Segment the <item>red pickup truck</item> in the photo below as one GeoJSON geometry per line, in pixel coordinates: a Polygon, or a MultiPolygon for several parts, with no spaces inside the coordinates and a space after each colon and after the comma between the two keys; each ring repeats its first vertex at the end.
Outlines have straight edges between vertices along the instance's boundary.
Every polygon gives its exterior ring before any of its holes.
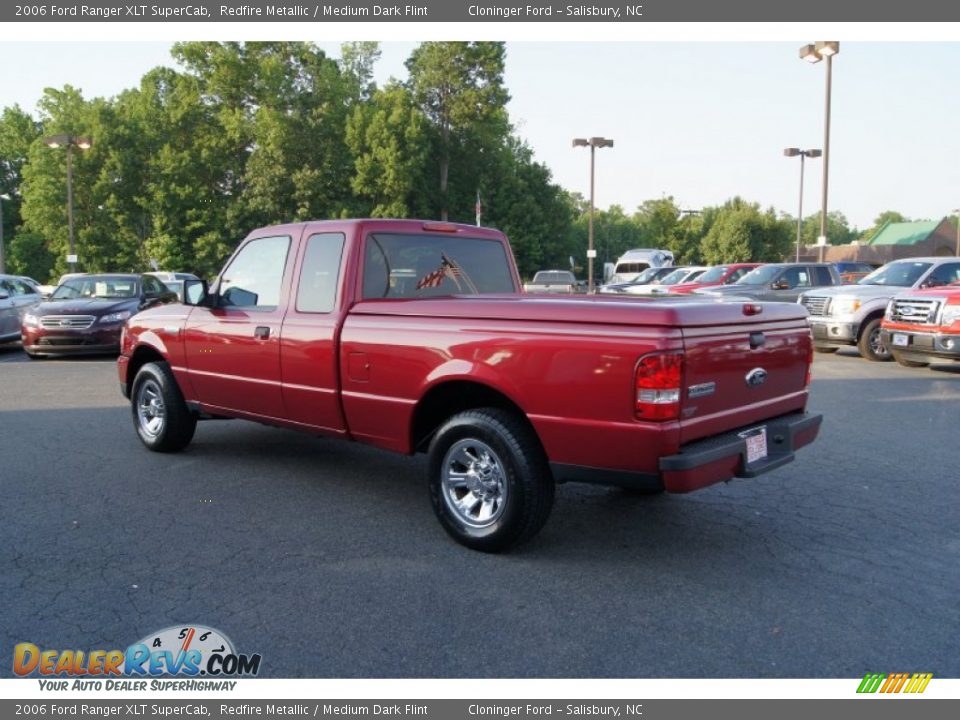
{"type": "Polygon", "coordinates": [[[805,412],[813,351],[804,308],[790,303],[722,302],[699,297],[621,299],[615,296],[525,296],[507,239],[494,229],[410,220],[345,220],[291,224],[255,230],[242,242],[212,287],[187,280],[186,303],[152,308],[131,318],[125,326],[118,365],[121,390],[131,401],[134,428],[145,445],[154,451],[179,451],[190,443],[198,420],[214,417],[239,418],[367,443],[400,453],[428,452],[430,498],[441,524],[456,540],[477,550],[500,551],[533,537],[545,523],[553,503],[555,482],[574,481],[620,485],[644,491],[686,492],[736,477],[752,477],[793,460],[795,450],[815,440],[822,417],[805,412]]]}
{"type": "Polygon", "coordinates": [[[960,361],[960,279],[948,285],[897,294],[889,301],[881,327],[882,340],[899,364],[910,367],[922,367],[939,360],[960,361]]]}

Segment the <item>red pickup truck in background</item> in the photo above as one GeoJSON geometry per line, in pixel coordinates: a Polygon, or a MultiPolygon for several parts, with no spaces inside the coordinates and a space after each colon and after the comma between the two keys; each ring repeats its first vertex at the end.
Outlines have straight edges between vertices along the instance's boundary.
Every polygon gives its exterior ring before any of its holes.
{"type": "Polygon", "coordinates": [[[234,417],[367,443],[401,453],[429,453],[429,496],[443,528],[463,545],[486,551],[502,551],[537,534],[551,512],[555,482],[576,481],[627,486],[644,491],[686,492],[735,477],[752,477],[792,461],[795,450],[815,440],[822,417],[805,412],[813,351],[804,308],[786,303],[723,302],[703,297],[620,298],[615,296],[524,296],[508,241],[499,231],[470,226],[407,220],[345,220],[291,224],[255,230],[242,242],[212,287],[188,280],[185,304],[153,308],[132,317],[125,327],[118,366],[121,389],[131,401],[134,427],[144,445],[155,451],[179,451],[191,442],[199,418],[234,417]]]}
{"type": "Polygon", "coordinates": [[[937,360],[960,361],[960,280],[948,285],[905,292],[897,295],[888,303],[881,327],[881,338],[899,364],[910,367],[924,367],[937,360]]]}

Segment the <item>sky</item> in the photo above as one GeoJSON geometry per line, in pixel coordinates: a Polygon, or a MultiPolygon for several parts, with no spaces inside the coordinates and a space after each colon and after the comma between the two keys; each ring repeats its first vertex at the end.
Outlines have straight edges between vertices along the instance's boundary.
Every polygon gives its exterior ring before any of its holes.
{"type": "MultiPolygon", "coordinates": [[[[799,159],[783,157],[784,147],[823,148],[825,63],[811,65],[798,59],[803,40],[760,42],[709,41],[507,42],[505,83],[512,97],[507,108],[516,131],[534,150],[535,158],[550,167],[555,181],[566,189],[589,195],[589,150],[571,147],[572,137],[611,137],[616,145],[597,151],[595,201],[600,209],[617,203],[629,213],[646,199],[673,196],[684,210],[719,204],[736,195],[796,215],[799,191],[799,159]]],[[[851,224],[865,230],[882,211],[893,209],[915,219],[940,218],[960,206],[960,42],[842,41],[833,64],[829,209],[843,212],[851,224]]],[[[0,105],[34,111],[44,88],[74,84],[88,97],[111,96],[138,83],[141,76],[155,65],[174,65],[169,53],[171,42],[0,42],[0,105]]],[[[376,81],[406,77],[404,63],[415,42],[383,42],[376,81]]],[[[820,210],[822,160],[807,160],[804,194],[804,216],[820,210]]],[[[329,55],[339,57],[339,42],[318,42],[329,55]]]]}

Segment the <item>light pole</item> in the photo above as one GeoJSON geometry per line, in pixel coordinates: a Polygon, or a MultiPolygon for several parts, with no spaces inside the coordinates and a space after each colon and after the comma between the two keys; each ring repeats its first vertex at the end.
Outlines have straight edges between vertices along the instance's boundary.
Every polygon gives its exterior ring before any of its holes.
{"type": "Polygon", "coordinates": [[[832,66],[832,57],[840,52],[839,41],[817,41],[813,44],[804,45],[800,49],[800,58],[812,64],[817,63],[826,58],[825,115],[823,153],[823,169],[820,237],[824,238],[820,246],[820,261],[823,261],[823,248],[826,242],[827,234],[827,212],[830,135],[832,66]]]}
{"type": "MultiPolygon", "coordinates": [[[[957,217],[957,233],[956,256],[960,258],[960,208],[953,210],[957,217]]],[[[0,265],[0,272],[2,272],[2,265],[0,265]]],[[[2,248],[2,242],[0,242],[0,248],[2,248]]]]}
{"type": "Polygon", "coordinates": [[[785,156],[790,157],[800,156],[800,181],[796,248],[796,262],[800,262],[800,251],[802,232],[802,218],[804,175],[804,162],[807,157],[815,158],[820,157],[822,153],[820,149],[814,149],[802,150],[798,148],[787,148],[783,151],[785,156]]]}
{"type": "Polygon", "coordinates": [[[48,137],[44,139],[45,144],[52,148],[66,147],[67,185],[67,198],[69,245],[68,261],[72,272],[75,271],[76,258],[75,251],[73,207],[72,164],[72,149],[76,147],[82,150],[89,149],[92,145],[92,140],[87,137],[82,137],[65,134],[61,134],[48,137]]]}
{"type": "Polygon", "coordinates": [[[595,152],[596,148],[614,147],[614,140],[600,137],[593,137],[588,140],[584,138],[575,138],[572,142],[572,147],[590,147],[591,154],[590,171],[590,200],[588,254],[588,293],[593,293],[593,269],[596,252],[594,248],[594,229],[593,225],[594,211],[594,180],[595,152]]]}
{"type": "Polygon", "coordinates": [[[5,274],[5,258],[4,239],[3,216],[3,200],[10,200],[10,196],[6,194],[0,194],[0,274],[5,274]]]}

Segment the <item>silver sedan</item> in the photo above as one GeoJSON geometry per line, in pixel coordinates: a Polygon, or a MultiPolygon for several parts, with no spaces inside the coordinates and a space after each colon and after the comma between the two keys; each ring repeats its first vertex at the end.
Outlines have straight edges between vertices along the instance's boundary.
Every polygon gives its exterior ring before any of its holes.
{"type": "Polygon", "coordinates": [[[21,320],[27,309],[41,300],[41,296],[37,287],[29,278],[7,275],[0,275],[0,342],[14,341],[20,339],[21,331],[21,320]]]}

